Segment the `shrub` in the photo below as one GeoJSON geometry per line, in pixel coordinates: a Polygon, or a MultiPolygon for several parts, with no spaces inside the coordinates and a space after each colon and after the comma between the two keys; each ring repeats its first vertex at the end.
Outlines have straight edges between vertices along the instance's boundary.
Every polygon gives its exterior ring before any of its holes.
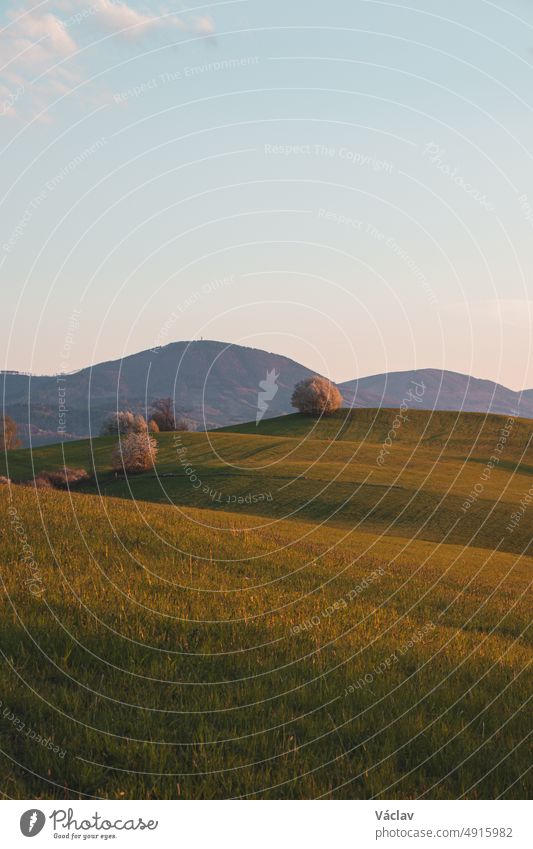
{"type": "Polygon", "coordinates": [[[156,440],[146,431],[143,433],[130,433],[116,445],[113,453],[112,460],[113,468],[117,471],[124,471],[128,473],[138,473],[146,471],[154,467],[158,449],[156,440]]]}
{"type": "Polygon", "coordinates": [[[0,416],[0,451],[8,451],[20,447],[21,443],[18,437],[18,427],[15,421],[10,416],[4,415],[6,416],[0,416]]]}
{"type": "Polygon", "coordinates": [[[28,481],[25,485],[32,486],[36,488],[54,488],[47,472],[42,472],[35,476],[33,480],[28,481]]]}
{"type": "Polygon", "coordinates": [[[343,400],[341,394],[336,385],[326,378],[316,375],[312,377],[305,379],[296,384],[291,400],[292,405],[302,413],[315,416],[330,414],[341,407],[343,400]]]}
{"type": "Polygon", "coordinates": [[[61,489],[68,489],[81,483],[88,480],[90,476],[84,468],[73,469],[65,467],[57,471],[47,473],[52,486],[61,489]]]}
{"type": "Polygon", "coordinates": [[[152,418],[148,423],[148,431],[151,433],[159,433],[160,429],[156,421],[152,418]]]}
{"type": "Polygon", "coordinates": [[[84,481],[88,480],[90,476],[84,468],[74,469],[66,467],[55,471],[43,471],[36,475],[34,479],[26,484],[39,488],[69,489],[84,481]]]}
{"type": "Polygon", "coordinates": [[[147,424],[143,415],[136,414],[129,410],[117,411],[109,415],[103,423],[100,433],[103,436],[109,435],[116,436],[126,435],[132,433],[142,433],[147,431],[147,424]]]}

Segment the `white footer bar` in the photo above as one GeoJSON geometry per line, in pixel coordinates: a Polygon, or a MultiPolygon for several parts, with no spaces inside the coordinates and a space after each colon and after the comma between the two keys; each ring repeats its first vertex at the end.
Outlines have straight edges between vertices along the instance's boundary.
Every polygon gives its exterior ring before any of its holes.
{"type": "Polygon", "coordinates": [[[1,844],[6,847],[80,845],[128,847],[185,847],[189,849],[293,849],[325,849],[334,846],[362,849],[369,847],[408,847],[412,849],[434,849],[450,847],[507,847],[511,849],[530,849],[533,845],[533,829],[531,825],[531,803],[518,801],[256,801],[6,801],[0,802],[1,844]]]}

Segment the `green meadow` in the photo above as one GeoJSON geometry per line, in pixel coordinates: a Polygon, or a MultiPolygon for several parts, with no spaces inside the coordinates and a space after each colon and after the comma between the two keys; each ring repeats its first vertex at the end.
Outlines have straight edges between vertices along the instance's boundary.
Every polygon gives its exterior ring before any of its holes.
{"type": "Polygon", "coordinates": [[[410,410],[406,421],[394,429],[397,410],[345,410],[319,422],[298,414],[205,433],[159,434],[157,469],[135,477],[116,474],[110,466],[115,439],[108,437],[9,452],[0,471],[14,483],[0,487],[4,523],[1,528],[0,783],[11,798],[382,798],[524,798],[529,776],[531,560],[533,489],[532,421],[501,416],[410,410]],[[37,489],[17,484],[63,466],[86,468],[92,478],[73,492],[37,489]]]}

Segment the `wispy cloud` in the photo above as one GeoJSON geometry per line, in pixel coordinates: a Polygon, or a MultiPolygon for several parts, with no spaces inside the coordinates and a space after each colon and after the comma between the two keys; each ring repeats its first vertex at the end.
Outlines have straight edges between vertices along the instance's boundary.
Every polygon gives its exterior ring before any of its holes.
{"type": "Polygon", "coordinates": [[[2,73],[14,74],[18,71],[36,71],[50,62],[70,55],[76,51],[76,44],[64,27],[61,20],[54,14],[29,11],[19,16],[13,11],[7,11],[8,23],[0,32],[0,53],[2,64],[2,73]]]}
{"type": "Polygon", "coordinates": [[[529,329],[533,326],[533,300],[500,298],[449,304],[443,307],[443,311],[453,315],[457,320],[461,319],[472,324],[476,328],[482,328],[486,331],[493,331],[498,327],[504,328],[529,329]]]}
{"type": "Polygon", "coordinates": [[[65,29],[60,18],[51,12],[31,9],[23,13],[7,10],[7,25],[0,32],[0,91],[1,95],[0,118],[17,116],[21,103],[31,101],[33,110],[41,108],[49,94],[56,92],[74,81],[73,73],[59,64],[76,53],[77,45],[71,36],[65,29]]]}
{"type": "MultiPolygon", "coordinates": [[[[94,15],[94,21],[104,30],[132,38],[143,36],[148,29],[163,29],[174,28],[203,35],[213,35],[215,31],[214,20],[208,15],[191,15],[184,17],[169,12],[166,8],[162,7],[154,15],[154,3],[147,8],[135,9],[125,3],[112,0],[94,0],[91,9],[94,15]]],[[[72,7],[77,6],[83,8],[86,0],[64,0],[72,7]]]]}
{"type": "Polygon", "coordinates": [[[533,316],[533,301],[524,299],[495,299],[487,301],[481,302],[478,308],[479,313],[487,315],[488,319],[496,323],[500,323],[505,326],[519,328],[531,328],[533,316]]]}
{"type": "Polygon", "coordinates": [[[164,6],[156,7],[154,3],[137,3],[135,7],[119,0],[92,0],[89,6],[85,0],[56,0],[55,6],[76,20],[91,19],[91,23],[102,30],[129,38],[141,37],[149,30],[165,30],[177,28],[184,31],[207,35],[215,34],[214,20],[208,14],[180,16],[164,6]]]}
{"type": "Polygon", "coordinates": [[[188,29],[193,32],[204,35],[214,35],[216,30],[213,18],[209,15],[204,15],[200,16],[192,16],[188,24],[188,29]]]}
{"type": "Polygon", "coordinates": [[[209,15],[180,16],[163,6],[156,8],[154,3],[139,3],[135,6],[114,0],[46,0],[26,0],[21,8],[20,0],[11,0],[5,13],[5,24],[0,30],[0,119],[20,115],[31,116],[43,110],[53,97],[66,92],[83,79],[83,68],[77,55],[81,46],[87,43],[87,33],[94,30],[101,35],[109,34],[128,43],[144,38],[151,32],[182,31],[211,37],[215,31],[214,22],[209,15]]]}
{"type": "MultiPolygon", "coordinates": [[[[92,23],[107,32],[118,34],[130,38],[140,37],[150,28],[179,25],[180,20],[177,16],[171,15],[167,16],[165,12],[160,15],[156,15],[136,9],[124,3],[113,2],[113,0],[94,0],[89,8],[91,14],[86,17],[92,17],[92,23]]],[[[83,10],[86,0],[65,0],[64,5],[65,9],[75,14],[76,9],[83,10]]]]}

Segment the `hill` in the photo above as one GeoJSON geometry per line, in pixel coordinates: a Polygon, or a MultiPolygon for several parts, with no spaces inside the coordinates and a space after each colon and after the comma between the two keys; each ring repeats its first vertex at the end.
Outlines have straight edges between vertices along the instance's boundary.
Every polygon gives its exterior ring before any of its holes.
{"type": "Polygon", "coordinates": [[[109,466],[112,438],[9,452],[9,472],[20,480],[43,468],[94,464],[95,477],[83,493],[0,486],[0,507],[8,519],[0,529],[2,594],[0,605],[1,699],[11,724],[0,724],[0,781],[12,798],[458,798],[524,798],[527,794],[528,686],[532,517],[527,508],[512,532],[506,526],[533,483],[529,446],[530,422],[499,417],[415,411],[381,468],[375,461],[396,411],[355,410],[319,424],[294,416],[212,433],[161,434],[157,472],[116,479],[109,466]],[[52,738],[59,755],[14,728],[52,738]],[[499,458],[487,475],[487,464],[497,453],[499,458]]]}
{"type": "MultiPolygon", "coordinates": [[[[255,416],[260,381],[273,369],[278,376],[278,391],[270,406],[270,414],[277,415],[290,410],[290,396],[296,382],[313,374],[309,370],[285,357],[251,348],[207,341],[173,343],[156,349],[141,352],[116,361],[101,363],[66,376],[65,387],[68,410],[66,425],[69,437],[97,434],[106,415],[116,409],[127,408],[142,412],[154,398],[174,397],[176,408],[201,429],[242,421],[255,416]]],[[[6,412],[27,429],[33,424],[33,443],[40,441],[36,428],[45,431],[44,442],[50,441],[50,434],[57,433],[58,412],[57,407],[58,386],[55,377],[34,377],[3,373],[6,412]],[[28,403],[32,415],[28,421],[28,403]]]]}
{"type": "MultiPolygon", "coordinates": [[[[398,416],[398,409],[373,408],[349,409],[345,408],[320,419],[304,416],[297,413],[263,420],[258,424],[251,422],[220,428],[217,433],[240,433],[261,436],[289,436],[295,438],[318,439],[364,442],[378,445],[385,440],[398,416]]],[[[451,411],[430,411],[416,408],[407,410],[394,438],[395,443],[406,443],[413,449],[421,446],[455,446],[466,454],[476,450],[482,446],[489,447],[498,441],[498,433],[507,423],[509,416],[451,411]]],[[[511,417],[513,421],[513,446],[523,446],[533,431],[533,423],[526,418],[511,417]]]]}
{"type": "Polygon", "coordinates": [[[420,369],[382,374],[351,381],[341,384],[343,394],[346,400],[353,398],[353,406],[368,407],[399,407],[406,399],[410,407],[418,405],[421,409],[507,414],[513,411],[520,411],[520,416],[533,417],[533,400],[531,390],[521,393],[511,390],[492,381],[479,379],[465,374],[435,369],[420,369]],[[418,400],[409,402],[409,389],[419,386],[418,400]]]}
{"type": "MultiPolygon", "coordinates": [[[[276,375],[277,394],[268,402],[266,418],[292,413],[290,400],[295,383],[314,374],[310,369],[288,358],[262,350],[219,342],[203,341],[178,342],[89,367],[66,376],[61,386],[65,393],[67,411],[65,425],[66,433],[58,435],[58,385],[56,377],[22,375],[9,372],[0,373],[6,413],[21,424],[26,443],[39,444],[97,434],[106,415],[114,410],[127,407],[143,413],[154,398],[172,396],[175,400],[176,408],[201,430],[235,424],[256,418],[260,385],[270,371],[276,375]]],[[[521,394],[491,382],[446,371],[423,369],[365,377],[339,385],[347,406],[359,408],[398,407],[406,400],[414,407],[425,409],[474,411],[507,414],[517,409],[523,417],[533,417],[533,390],[521,394]],[[410,396],[417,385],[420,393],[415,402],[410,396]]]]}
{"type": "Polygon", "coordinates": [[[531,424],[528,420],[462,413],[414,411],[398,431],[387,455],[383,453],[398,412],[385,410],[347,410],[317,422],[304,416],[294,415],[207,433],[158,434],[159,453],[156,471],[131,477],[116,476],[110,465],[115,438],[103,438],[10,452],[0,471],[16,481],[27,480],[39,471],[81,466],[94,473],[93,479],[81,487],[83,492],[185,507],[253,514],[261,518],[260,526],[273,520],[290,519],[348,529],[364,527],[367,532],[465,545],[519,552],[527,550],[531,542],[531,522],[528,516],[512,533],[504,531],[517,504],[531,488],[533,471],[531,459],[531,424]]]}

